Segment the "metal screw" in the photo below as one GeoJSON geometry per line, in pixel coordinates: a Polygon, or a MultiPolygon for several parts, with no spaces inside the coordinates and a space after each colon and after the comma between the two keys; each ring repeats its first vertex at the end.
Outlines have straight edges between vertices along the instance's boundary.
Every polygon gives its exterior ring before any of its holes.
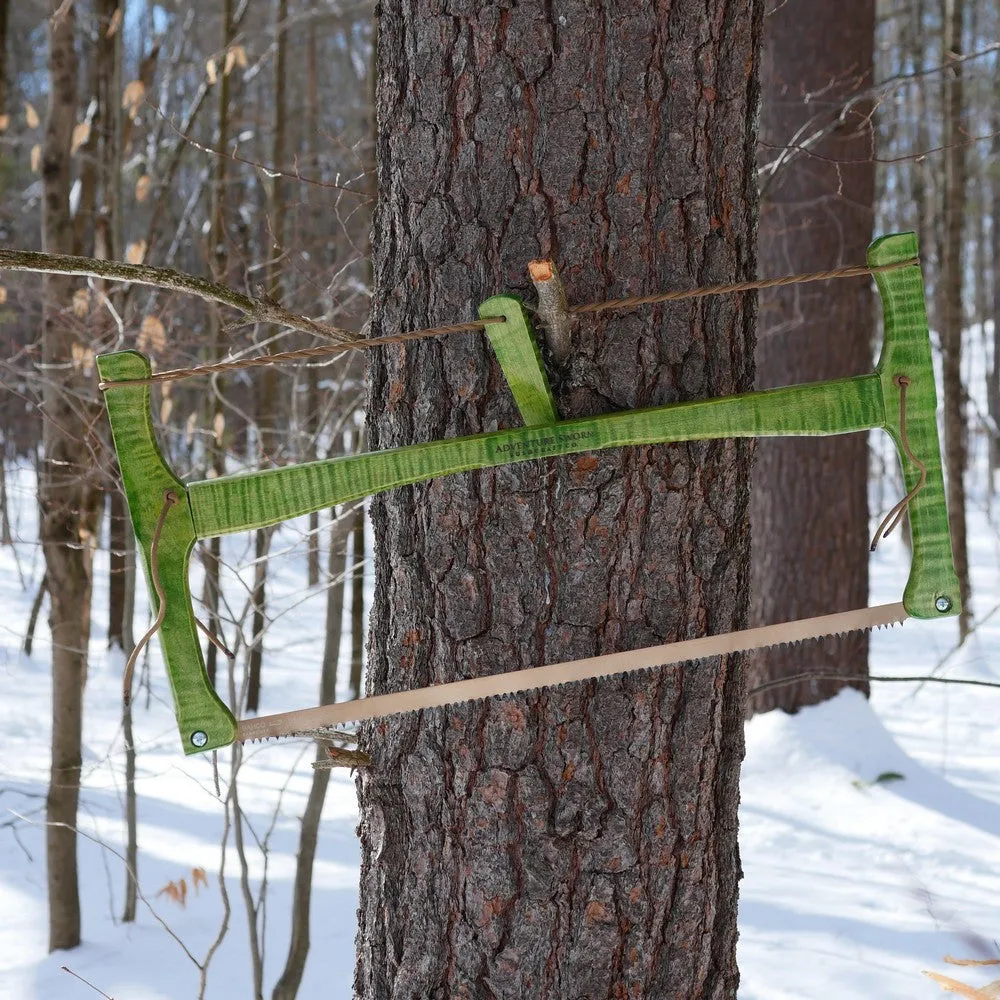
{"type": "Polygon", "coordinates": [[[935,602],[935,606],[938,611],[942,613],[948,612],[952,606],[951,600],[946,596],[939,596],[935,602]]]}
{"type": "Polygon", "coordinates": [[[191,734],[191,742],[195,747],[200,748],[204,747],[208,741],[208,735],[203,731],[196,731],[191,734]]]}

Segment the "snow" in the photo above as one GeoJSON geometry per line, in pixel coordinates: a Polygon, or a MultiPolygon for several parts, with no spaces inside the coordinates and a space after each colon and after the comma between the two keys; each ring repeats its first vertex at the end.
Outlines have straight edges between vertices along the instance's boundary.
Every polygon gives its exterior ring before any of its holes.
{"type": "MultiPolygon", "coordinates": [[[[921,970],[937,970],[977,984],[998,976],[998,970],[956,969],[942,963],[946,955],[978,959],[996,948],[1000,891],[999,690],[939,685],[875,683],[870,703],[853,691],[791,717],[775,712],[748,723],[741,807],[740,997],[745,1000],[796,998],[914,1000],[942,995],[921,970]]],[[[93,638],[86,694],[80,861],[84,943],[79,949],[48,956],[45,898],[44,799],[48,776],[48,634],[42,613],[31,658],[20,652],[21,637],[43,565],[34,527],[33,474],[25,467],[9,474],[16,548],[0,548],[0,734],[0,996],[31,1000],[98,996],[90,987],[61,969],[64,965],[116,1000],[186,1000],[198,994],[198,970],[153,912],[200,962],[217,935],[223,912],[218,883],[223,809],[215,794],[211,759],[181,755],[157,644],[150,647],[149,692],[136,685],[141,901],[137,923],[123,925],[124,759],[119,715],[121,658],[105,650],[106,556],[98,552],[93,638]],[[160,890],[182,877],[190,890],[184,907],[160,890]],[[207,872],[208,887],[191,884],[197,868],[207,872]]],[[[881,631],[872,637],[872,673],[898,676],[928,673],[1000,681],[1000,614],[995,614],[1000,541],[985,493],[973,493],[969,507],[977,632],[958,653],[954,620],[881,631]]],[[[299,821],[311,780],[308,745],[290,742],[247,750],[240,779],[241,804],[257,838],[267,838],[266,996],[284,965],[299,821]]],[[[356,791],[348,772],[333,771],[326,803],[313,885],[313,945],[299,996],[335,999],[351,997],[358,874],[356,791]]],[[[316,703],[325,605],[319,592],[304,602],[301,586],[303,524],[284,527],[274,543],[273,598],[281,614],[268,634],[264,697],[267,712],[316,703]]],[[[207,998],[252,996],[248,936],[236,856],[230,840],[225,875],[232,911],[228,933],[207,970],[207,998]]],[[[872,559],[872,604],[899,600],[909,557],[900,539],[889,538],[872,559]]],[[[226,559],[247,570],[253,557],[247,540],[227,539],[226,559]]],[[[266,862],[248,833],[250,878],[257,892],[266,862]]],[[[226,590],[236,605],[245,601],[246,589],[229,573],[226,590]]],[[[972,433],[973,468],[982,469],[983,436],[972,433]]],[[[229,776],[229,753],[218,756],[223,788],[229,776]]],[[[148,609],[141,595],[136,627],[147,621],[148,609]]],[[[339,677],[347,677],[345,639],[339,677]]],[[[987,339],[972,332],[973,348],[987,339]]],[[[984,358],[969,363],[981,372],[984,358]]]]}

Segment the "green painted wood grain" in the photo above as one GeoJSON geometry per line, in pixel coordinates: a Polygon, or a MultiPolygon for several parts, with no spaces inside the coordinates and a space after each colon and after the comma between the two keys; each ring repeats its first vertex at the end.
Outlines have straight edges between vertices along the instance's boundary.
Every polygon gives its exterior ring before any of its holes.
{"type": "MultiPolygon", "coordinates": [[[[911,379],[906,395],[906,432],[912,451],[927,467],[926,485],[909,504],[912,544],[911,570],[902,599],[908,613],[919,618],[942,617],[935,604],[940,597],[950,602],[949,615],[960,611],[959,589],[953,558],[937,424],[937,402],[924,290],[919,263],[874,275],[883,305],[884,326],[883,347],[876,371],[881,381],[885,410],[884,428],[894,439],[908,490],[914,488],[920,472],[902,448],[900,417],[900,389],[895,380],[902,374],[911,379]]],[[[873,242],[868,251],[869,267],[915,259],[919,252],[915,233],[888,235],[873,242]]]]}
{"type": "Polygon", "coordinates": [[[479,309],[480,318],[504,316],[507,321],[502,324],[488,323],[486,332],[526,427],[554,424],[559,418],[538,345],[522,302],[514,295],[497,295],[484,302],[479,309]]]}
{"type": "Polygon", "coordinates": [[[880,425],[883,418],[881,384],[875,373],[839,380],[570,420],[547,426],[500,431],[192,483],[188,488],[197,536],[207,537],[262,527],[388,489],[458,472],[529,460],[630,445],[769,435],[823,435],[863,430],[880,425]]]}
{"type": "MultiPolygon", "coordinates": [[[[236,721],[209,683],[197,635],[188,580],[189,556],[197,537],[184,485],[170,470],[156,445],[150,410],[150,391],[148,385],[106,390],[105,398],[124,489],[146,577],[152,608],[159,608],[149,571],[150,545],[166,489],[175,490],[182,501],[168,512],[158,547],[159,574],[166,598],[166,614],[159,635],[166,663],[184,750],[189,754],[228,745],[236,738],[236,721]],[[198,731],[206,734],[207,742],[202,748],[192,744],[191,736],[198,731]]],[[[143,355],[131,351],[98,357],[97,362],[101,379],[108,381],[147,378],[150,373],[149,362],[143,355]]]]}
{"type": "MultiPolygon", "coordinates": [[[[958,589],[953,566],[936,421],[936,396],[920,268],[916,264],[876,275],[885,313],[885,343],[875,372],[854,377],[560,422],[530,325],[519,299],[500,295],[482,304],[480,316],[505,315],[506,324],[491,324],[491,340],[527,427],[192,483],[185,488],[164,463],[153,434],[147,385],[109,388],[105,396],[131,515],[148,573],[149,545],[165,489],[176,489],[187,501],[169,514],[160,547],[161,576],[168,598],[162,640],[186,753],[226,745],[236,736],[232,716],[208,684],[194,623],[187,577],[189,554],[195,539],[258,528],[388,489],[458,472],[608,448],[733,437],[840,434],[883,427],[896,442],[908,489],[920,473],[903,451],[897,376],[907,375],[906,433],[913,451],[927,466],[927,484],[910,505],[914,557],[902,602],[913,617],[929,618],[958,613],[958,589]],[[198,730],[209,737],[204,748],[192,747],[189,737],[198,730]],[[950,603],[943,612],[936,604],[943,597],[950,603]]],[[[148,377],[149,363],[134,351],[99,357],[100,377],[109,382],[148,377]]],[[[868,252],[871,266],[914,259],[918,248],[913,234],[898,234],[875,241],[868,252]]]]}

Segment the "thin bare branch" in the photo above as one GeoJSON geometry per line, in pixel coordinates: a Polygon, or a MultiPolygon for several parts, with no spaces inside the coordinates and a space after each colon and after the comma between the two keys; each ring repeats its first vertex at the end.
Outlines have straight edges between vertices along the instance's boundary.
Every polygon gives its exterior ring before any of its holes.
{"type": "Polygon", "coordinates": [[[106,1000],[114,1000],[111,996],[100,989],[95,985],[68,967],[64,965],[60,967],[62,971],[64,971],[73,976],[88,986],[106,1000]]]}
{"type": "Polygon", "coordinates": [[[41,273],[89,276],[108,280],[147,285],[177,291],[232,308],[243,314],[248,322],[274,324],[321,336],[335,343],[348,343],[359,339],[356,333],[301,316],[266,298],[255,298],[213,281],[167,268],[87,257],[20,250],[0,250],[0,269],[41,273]]]}

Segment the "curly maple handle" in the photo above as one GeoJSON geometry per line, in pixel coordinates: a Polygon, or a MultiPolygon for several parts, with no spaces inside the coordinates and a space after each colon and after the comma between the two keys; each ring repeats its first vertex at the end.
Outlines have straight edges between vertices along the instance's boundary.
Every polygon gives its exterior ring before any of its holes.
{"type": "MultiPolygon", "coordinates": [[[[882,425],[896,444],[908,492],[917,485],[922,471],[910,458],[903,443],[898,377],[909,378],[906,391],[905,430],[910,449],[926,469],[926,482],[909,503],[912,544],[911,567],[902,602],[910,616],[926,619],[958,614],[960,607],[959,588],[953,558],[937,424],[937,400],[922,276],[918,262],[910,266],[877,273],[875,278],[883,305],[884,325],[883,351],[875,371],[881,382],[885,413],[882,425]]],[[[875,266],[916,259],[919,247],[914,233],[902,233],[877,239],[868,250],[868,264],[875,266]]]]}

